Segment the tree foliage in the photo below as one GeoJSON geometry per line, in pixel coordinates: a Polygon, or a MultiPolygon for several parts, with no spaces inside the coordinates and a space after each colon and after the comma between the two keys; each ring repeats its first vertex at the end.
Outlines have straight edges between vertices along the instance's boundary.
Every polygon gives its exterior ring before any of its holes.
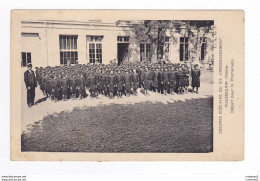
{"type": "Polygon", "coordinates": [[[178,33],[185,37],[189,37],[190,43],[194,44],[194,47],[189,54],[190,54],[195,51],[197,51],[198,44],[201,43],[201,38],[199,37],[198,36],[202,28],[204,32],[204,36],[208,33],[212,25],[214,24],[213,21],[189,21],[181,20],[183,21],[177,20],[145,20],[143,21],[138,22],[140,23],[135,23],[130,26],[130,29],[133,34],[134,37],[141,42],[148,42],[153,43],[157,45],[157,58],[159,59],[162,57],[163,53],[163,49],[161,48],[164,44],[167,37],[171,38],[176,41],[176,37],[174,37],[174,33],[178,33]],[[196,34],[195,36],[194,30],[198,32],[196,34]],[[168,34],[165,32],[169,32],[168,34]]]}

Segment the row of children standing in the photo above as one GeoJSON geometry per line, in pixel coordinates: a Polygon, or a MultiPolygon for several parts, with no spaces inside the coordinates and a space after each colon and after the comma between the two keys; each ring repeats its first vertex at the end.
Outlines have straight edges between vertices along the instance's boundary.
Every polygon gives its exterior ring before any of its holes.
{"type": "Polygon", "coordinates": [[[100,94],[104,95],[110,98],[123,96],[137,95],[137,89],[142,87],[145,95],[148,95],[150,90],[156,92],[163,94],[179,94],[188,93],[189,81],[190,74],[192,77],[192,84],[193,92],[195,87],[197,93],[200,86],[200,72],[196,65],[191,70],[191,75],[190,70],[187,65],[183,64],[182,65],[176,64],[150,64],[143,62],[136,62],[134,63],[127,63],[119,65],[113,64],[104,65],[102,64],[79,64],[71,66],[55,66],[57,67],[36,68],[36,78],[41,90],[42,90],[43,94],[55,101],[62,100],[79,98],[79,100],[88,96],[86,90],[89,90],[90,97],[96,97],[100,94]]]}

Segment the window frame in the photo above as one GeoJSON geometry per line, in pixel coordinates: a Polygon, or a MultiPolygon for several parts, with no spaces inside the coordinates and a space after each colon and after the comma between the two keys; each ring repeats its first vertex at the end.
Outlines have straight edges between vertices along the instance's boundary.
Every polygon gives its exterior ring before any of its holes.
{"type": "Polygon", "coordinates": [[[200,37],[201,42],[201,51],[200,60],[203,61],[205,60],[206,54],[207,42],[207,38],[205,37],[200,37]],[[203,47],[204,44],[204,50],[203,50],[202,49],[203,47]],[[203,51],[203,53],[202,55],[202,51],[203,51]]]}
{"type": "Polygon", "coordinates": [[[130,43],[130,36],[117,36],[117,43],[130,43]]]}
{"type": "Polygon", "coordinates": [[[25,67],[29,64],[27,63],[32,63],[31,52],[21,52],[21,67],[25,67]],[[24,65],[23,54],[25,55],[25,63],[24,65]],[[30,55],[29,58],[30,56],[29,60],[31,61],[28,61],[28,55],[30,55]]]}
{"type": "Polygon", "coordinates": [[[152,48],[152,44],[148,42],[141,42],[140,45],[140,60],[141,62],[146,61],[144,62],[148,61],[151,62],[152,56],[152,50],[151,52],[152,48]],[[142,57],[142,53],[145,55],[143,56],[142,57]],[[150,50],[149,52],[146,50],[150,50]],[[144,57],[144,61],[142,58],[144,57]],[[142,47],[143,45],[143,49],[142,47]]]}
{"type": "Polygon", "coordinates": [[[189,56],[188,58],[189,41],[189,38],[187,37],[180,37],[180,51],[179,49],[180,60],[181,62],[188,61],[189,56]],[[181,54],[181,49],[183,49],[182,52],[181,54]]]}
{"type": "Polygon", "coordinates": [[[88,35],[86,36],[87,48],[87,59],[89,63],[97,63],[97,59],[99,63],[102,63],[103,61],[103,47],[102,42],[104,37],[99,35],[88,35]],[[91,45],[92,47],[94,44],[94,49],[93,46],[90,50],[91,45]],[[89,51],[92,50],[92,52],[89,51]]]}
{"type": "Polygon", "coordinates": [[[59,35],[60,54],[60,65],[64,65],[68,64],[68,60],[70,60],[70,64],[76,64],[78,60],[78,47],[77,45],[78,35],[59,35]]]}

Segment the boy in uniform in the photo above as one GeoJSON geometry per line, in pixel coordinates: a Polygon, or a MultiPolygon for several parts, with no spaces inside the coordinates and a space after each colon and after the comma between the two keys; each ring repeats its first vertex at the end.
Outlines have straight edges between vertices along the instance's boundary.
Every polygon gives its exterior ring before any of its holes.
{"type": "Polygon", "coordinates": [[[182,65],[183,71],[183,81],[184,89],[185,93],[188,93],[189,79],[189,72],[190,74],[188,67],[184,64],[182,65]]]}
{"type": "Polygon", "coordinates": [[[142,73],[142,80],[145,93],[145,95],[149,95],[149,91],[151,80],[152,78],[150,73],[148,69],[148,67],[146,67],[144,72],[143,70],[142,73]]]}
{"type": "Polygon", "coordinates": [[[74,99],[76,98],[76,75],[74,74],[73,73],[72,77],[69,78],[69,84],[70,90],[70,94],[73,100],[74,99]]]}
{"type": "Polygon", "coordinates": [[[128,70],[126,70],[125,79],[125,86],[126,96],[130,96],[131,84],[131,75],[130,75],[128,70]]]}
{"type": "Polygon", "coordinates": [[[85,98],[86,97],[85,84],[85,80],[83,74],[80,74],[80,77],[78,79],[78,83],[77,83],[79,94],[79,99],[85,98]]]}
{"type": "Polygon", "coordinates": [[[98,69],[97,68],[94,74],[97,88],[97,97],[99,93],[100,94],[101,91],[99,90],[101,89],[100,84],[100,79],[99,81],[100,77],[100,73],[98,69]]]}
{"type": "Polygon", "coordinates": [[[116,71],[115,76],[116,88],[115,86],[116,90],[115,89],[118,99],[120,97],[120,93],[122,89],[121,83],[120,85],[120,75],[121,71],[119,67],[116,71]],[[120,88],[119,86],[120,86],[121,86],[120,88]]]}
{"type": "Polygon", "coordinates": [[[90,96],[92,99],[96,93],[96,88],[97,90],[95,75],[94,77],[93,73],[90,73],[90,74],[87,80],[87,84],[89,88],[90,96]]]}
{"type": "Polygon", "coordinates": [[[164,95],[166,95],[169,87],[169,85],[168,72],[167,68],[164,68],[164,72],[163,70],[162,75],[163,89],[164,95]]]}
{"type": "Polygon", "coordinates": [[[45,73],[42,73],[39,78],[40,89],[45,97],[46,94],[45,91],[45,85],[46,79],[45,81],[46,77],[45,79],[45,73]]]}
{"type": "Polygon", "coordinates": [[[106,71],[104,75],[105,79],[104,84],[104,88],[105,96],[109,97],[109,82],[108,84],[109,80],[109,72],[107,68],[106,71]]]}
{"type": "Polygon", "coordinates": [[[179,67],[177,73],[176,71],[177,85],[178,94],[182,94],[183,92],[183,77],[184,75],[183,74],[182,67],[179,67]]]}
{"type": "Polygon", "coordinates": [[[61,81],[61,88],[62,100],[65,101],[68,97],[69,82],[69,80],[67,76],[68,75],[64,75],[61,81]]]}
{"type": "Polygon", "coordinates": [[[53,79],[50,80],[50,85],[51,93],[50,91],[51,99],[52,100],[56,101],[55,96],[55,89],[57,76],[55,74],[53,78],[53,79]]]}
{"type": "Polygon", "coordinates": [[[59,73],[58,77],[57,75],[54,81],[54,99],[56,103],[59,99],[60,97],[60,82],[61,76],[59,73]]]}
{"type": "Polygon", "coordinates": [[[133,69],[132,78],[132,82],[134,93],[134,95],[137,95],[137,88],[139,87],[138,83],[139,85],[139,76],[137,72],[136,74],[136,69],[133,69]]]}
{"type": "Polygon", "coordinates": [[[123,97],[122,96],[123,87],[125,83],[125,78],[123,74],[123,72],[122,74],[120,68],[118,71],[119,80],[118,78],[118,90],[117,91],[119,92],[117,92],[119,96],[119,97],[123,97]]]}
{"type": "Polygon", "coordinates": [[[78,71],[76,71],[77,73],[75,79],[76,86],[76,90],[75,97],[78,98],[79,94],[79,83],[80,79],[79,81],[80,77],[80,73],[79,75],[78,71]]]}
{"type": "Polygon", "coordinates": [[[163,74],[163,68],[158,68],[158,93],[164,94],[163,93],[164,89],[163,74]]]}
{"type": "Polygon", "coordinates": [[[52,101],[53,96],[52,98],[52,78],[53,80],[52,75],[50,75],[46,77],[46,79],[45,90],[48,98],[49,97],[52,101]]]}
{"type": "Polygon", "coordinates": [[[150,91],[154,91],[155,93],[155,88],[153,86],[153,81],[154,73],[154,69],[155,68],[151,67],[149,72],[149,76],[151,79],[150,88],[149,89],[150,91]]]}
{"type": "Polygon", "coordinates": [[[199,68],[198,70],[198,65],[196,65],[198,64],[194,65],[194,69],[192,69],[192,85],[193,91],[194,93],[194,88],[196,88],[196,92],[198,95],[198,89],[200,86],[200,76],[201,74],[199,68]]]}
{"type": "Polygon", "coordinates": [[[113,70],[110,70],[110,75],[108,77],[108,83],[107,81],[109,90],[109,95],[110,99],[112,99],[114,94],[114,90],[116,86],[116,84],[114,72],[113,70]]]}
{"type": "Polygon", "coordinates": [[[105,75],[105,71],[103,70],[101,70],[99,77],[99,86],[100,90],[99,90],[101,94],[104,94],[105,89],[104,85],[105,87],[105,77],[106,79],[105,75]]]}
{"type": "Polygon", "coordinates": [[[153,75],[153,83],[152,81],[153,88],[155,93],[157,89],[158,93],[160,92],[159,87],[158,76],[159,78],[159,72],[157,68],[156,68],[153,75]]]}
{"type": "Polygon", "coordinates": [[[176,72],[176,67],[171,67],[171,69],[168,74],[169,81],[170,85],[170,94],[174,94],[175,90],[176,92],[176,86],[177,88],[176,84],[177,86],[176,79],[176,74],[177,70],[176,72]]]}

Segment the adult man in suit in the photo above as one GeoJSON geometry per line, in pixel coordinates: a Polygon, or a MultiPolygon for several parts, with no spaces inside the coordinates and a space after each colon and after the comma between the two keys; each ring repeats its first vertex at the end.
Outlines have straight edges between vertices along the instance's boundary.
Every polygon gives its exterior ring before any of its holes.
{"type": "Polygon", "coordinates": [[[35,87],[37,87],[37,83],[34,71],[32,69],[32,64],[30,63],[27,65],[28,69],[29,70],[25,71],[24,76],[24,81],[26,86],[27,92],[27,101],[28,107],[30,107],[34,104],[35,94],[35,87]]]}

